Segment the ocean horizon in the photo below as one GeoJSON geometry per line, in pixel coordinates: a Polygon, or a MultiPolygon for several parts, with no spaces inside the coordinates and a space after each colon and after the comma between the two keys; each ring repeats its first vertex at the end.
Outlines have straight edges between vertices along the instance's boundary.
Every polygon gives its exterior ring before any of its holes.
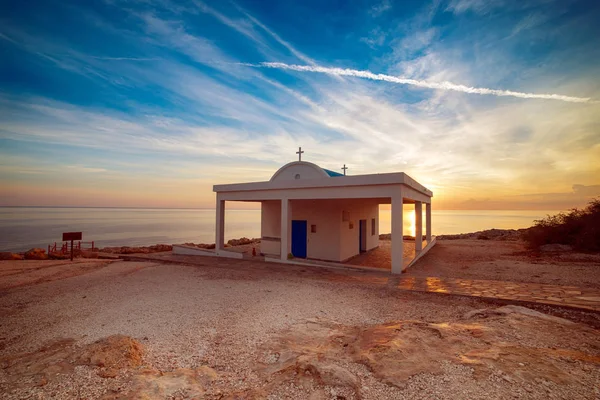
{"type": "MultiPolygon", "coordinates": [[[[95,247],[120,246],[143,246],[157,244],[171,244],[191,242],[198,243],[214,243],[215,209],[115,207],[5,206],[0,208],[0,251],[25,251],[34,247],[46,248],[50,244],[61,241],[63,232],[76,231],[83,231],[83,242],[94,241],[95,247]]],[[[465,233],[495,228],[500,229],[517,229],[530,227],[535,220],[559,212],[555,210],[438,210],[434,208],[432,212],[433,235],[465,233]]],[[[260,237],[260,210],[234,209],[227,209],[225,219],[225,240],[243,237],[260,237]]],[[[411,206],[404,206],[404,234],[414,235],[414,212],[411,206]]],[[[380,209],[380,233],[390,233],[390,210],[380,209]]]]}

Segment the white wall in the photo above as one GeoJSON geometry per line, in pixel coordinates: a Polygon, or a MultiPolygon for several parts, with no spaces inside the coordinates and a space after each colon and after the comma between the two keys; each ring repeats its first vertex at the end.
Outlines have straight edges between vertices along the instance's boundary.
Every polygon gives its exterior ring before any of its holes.
{"type": "MultiPolygon", "coordinates": [[[[379,211],[378,200],[374,199],[348,200],[341,199],[337,200],[292,200],[292,220],[307,220],[307,258],[334,261],[342,261],[359,254],[359,220],[366,219],[366,240],[367,250],[373,249],[379,245],[379,211]],[[375,219],[376,234],[372,234],[371,225],[371,219],[375,219]],[[349,221],[342,221],[344,212],[349,216],[349,221]],[[315,225],[316,232],[312,232],[312,225],[315,225]],[[353,228],[349,229],[352,222],[353,228]]],[[[267,237],[280,238],[281,201],[263,201],[261,208],[261,237],[267,237]]],[[[261,244],[261,252],[270,255],[280,255],[280,242],[262,239],[261,244]]]]}
{"type": "Polygon", "coordinates": [[[280,255],[280,241],[274,240],[269,240],[268,238],[281,238],[281,202],[276,200],[270,200],[261,202],[261,239],[261,244],[260,249],[261,253],[269,255],[280,255]]]}
{"type": "Polygon", "coordinates": [[[360,246],[359,240],[360,234],[360,225],[359,221],[362,219],[366,220],[366,242],[367,250],[371,250],[379,245],[379,208],[378,201],[365,199],[358,201],[347,200],[338,202],[342,210],[341,212],[347,214],[349,221],[340,221],[340,248],[339,261],[345,260],[359,254],[360,246]],[[371,219],[375,219],[375,234],[372,234],[371,223],[371,219]],[[352,229],[349,228],[352,224],[352,229]]]}
{"type": "Polygon", "coordinates": [[[299,201],[292,201],[292,220],[307,220],[307,257],[322,260],[339,261],[339,221],[341,221],[341,212],[335,200],[303,200],[299,201]],[[311,232],[312,225],[315,225],[316,233],[311,232]]]}

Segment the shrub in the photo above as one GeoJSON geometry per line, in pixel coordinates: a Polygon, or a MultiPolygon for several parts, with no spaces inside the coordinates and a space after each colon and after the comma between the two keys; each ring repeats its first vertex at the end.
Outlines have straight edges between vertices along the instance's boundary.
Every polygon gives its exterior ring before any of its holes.
{"type": "Polygon", "coordinates": [[[523,236],[529,248],[538,248],[543,245],[550,244],[564,244],[572,246],[575,250],[594,252],[600,252],[600,199],[594,199],[583,209],[579,209],[575,208],[567,212],[562,212],[553,216],[548,216],[544,219],[535,221],[535,225],[527,230],[523,236]]]}

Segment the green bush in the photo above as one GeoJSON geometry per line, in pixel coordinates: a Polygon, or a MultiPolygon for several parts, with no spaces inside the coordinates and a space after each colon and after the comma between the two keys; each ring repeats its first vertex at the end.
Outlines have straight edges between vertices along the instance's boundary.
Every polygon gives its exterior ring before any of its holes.
{"type": "Polygon", "coordinates": [[[573,246],[573,248],[580,251],[595,252],[600,252],[600,199],[594,199],[583,209],[579,209],[575,208],[567,212],[562,212],[556,215],[547,217],[541,220],[536,220],[535,225],[527,230],[523,236],[529,247],[534,249],[546,244],[564,244],[573,246]]]}

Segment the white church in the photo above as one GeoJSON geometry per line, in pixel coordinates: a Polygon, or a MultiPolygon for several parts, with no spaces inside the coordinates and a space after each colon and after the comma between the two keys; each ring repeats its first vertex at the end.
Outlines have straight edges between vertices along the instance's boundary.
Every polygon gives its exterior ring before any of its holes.
{"type": "Polygon", "coordinates": [[[379,244],[379,204],[391,204],[391,273],[399,274],[413,261],[403,259],[403,204],[414,204],[415,216],[415,259],[423,252],[424,243],[429,248],[433,245],[431,227],[431,201],[433,193],[403,172],[348,176],[344,165],[344,174],[333,172],[301,159],[303,151],[298,149],[299,161],[288,163],[275,172],[270,181],[217,185],[213,189],[216,194],[216,227],[215,254],[224,257],[242,257],[224,247],[224,226],[226,201],[261,202],[261,252],[267,260],[289,263],[303,259],[341,263],[361,253],[376,248],[379,244]],[[424,203],[426,208],[425,229],[425,241],[417,239],[423,237],[422,208],[424,203]]]}

